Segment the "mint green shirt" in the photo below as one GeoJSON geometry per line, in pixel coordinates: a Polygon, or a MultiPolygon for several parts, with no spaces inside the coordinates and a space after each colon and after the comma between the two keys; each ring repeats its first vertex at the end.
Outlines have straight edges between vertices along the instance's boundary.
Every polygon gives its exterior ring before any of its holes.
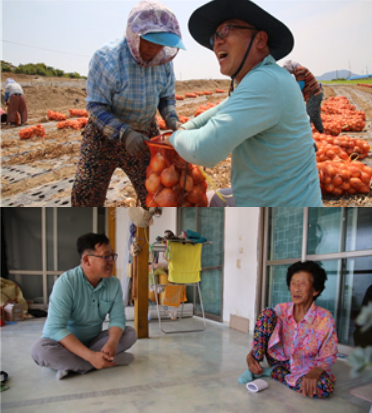
{"type": "Polygon", "coordinates": [[[316,160],[310,123],[301,91],[293,77],[276,63],[272,56],[267,56],[263,61],[252,69],[242,80],[230,97],[217,106],[205,112],[182,126],[187,130],[179,130],[172,134],[170,141],[181,157],[193,164],[212,167],[232,153],[231,182],[236,207],[281,207],[322,207],[320,186],[316,164],[316,160]]]}
{"type": "Polygon", "coordinates": [[[99,335],[102,330],[102,324],[105,319],[107,314],[109,314],[109,328],[115,326],[125,330],[125,316],[122,291],[120,282],[116,277],[104,278],[103,277],[95,289],[89,282],[83,272],[81,265],[62,274],[57,280],[54,285],[50,298],[47,321],[44,326],[42,337],[48,338],[59,341],[71,333],[77,337],[82,343],[86,345],[93,339],[99,335]]]}

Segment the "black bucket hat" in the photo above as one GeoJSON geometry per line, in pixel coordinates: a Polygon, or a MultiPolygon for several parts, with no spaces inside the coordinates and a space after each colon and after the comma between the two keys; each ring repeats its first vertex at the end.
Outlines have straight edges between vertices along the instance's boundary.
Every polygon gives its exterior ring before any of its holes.
{"type": "Polygon", "coordinates": [[[270,54],[277,60],[281,59],[290,53],[294,45],[294,38],[287,26],[254,3],[249,0],[213,0],[194,11],[189,20],[189,30],[193,38],[201,45],[213,50],[213,48],[210,43],[210,39],[220,24],[229,19],[239,19],[251,24],[258,29],[265,31],[268,35],[268,43],[270,50],[270,54]]]}

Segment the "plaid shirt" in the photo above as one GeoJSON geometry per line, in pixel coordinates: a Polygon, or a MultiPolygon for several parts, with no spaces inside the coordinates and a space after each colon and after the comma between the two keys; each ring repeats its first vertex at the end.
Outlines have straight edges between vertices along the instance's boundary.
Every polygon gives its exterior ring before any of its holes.
{"type": "Polygon", "coordinates": [[[164,119],[168,118],[171,113],[175,113],[175,79],[172,62],[157,66],[143,67],[137,64],[132,56],[125,38],[107,44],[95,53],[90,63],[87,84],[87,109],[92,120],[105,136],[111,139],[119,139],[119,131],[123,132],[129,127],[136,130],[148,131],[158,108],[164,119]]]}

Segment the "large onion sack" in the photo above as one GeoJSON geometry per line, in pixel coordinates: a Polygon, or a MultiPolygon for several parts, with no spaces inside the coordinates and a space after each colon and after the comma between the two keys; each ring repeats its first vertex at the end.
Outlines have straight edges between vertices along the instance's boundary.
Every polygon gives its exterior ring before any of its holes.
{"type": "Polygon", "coordinates": [[[207,183],[205,178],[198,166],[188,163],[177,154],[173,147],[161,143],[162,135],[152,139],[147,143],[150,148],[151,154],[151,158],[150,163],[146,171],[146,179],[145,184],[148,194],[146,200],[146,207],[178,207],[182,206],[186,207],[197,206],[206,207],[208,204],[206,193],[207,183]]]}
{"type": "Polygon", "coordinates": [[[22,139],[29,139],[34,136],[45,137],[46,133],[44,127],[40,124],[38,124],[25,129],[20,130],[19,135],[21,140],[22,139]]]}

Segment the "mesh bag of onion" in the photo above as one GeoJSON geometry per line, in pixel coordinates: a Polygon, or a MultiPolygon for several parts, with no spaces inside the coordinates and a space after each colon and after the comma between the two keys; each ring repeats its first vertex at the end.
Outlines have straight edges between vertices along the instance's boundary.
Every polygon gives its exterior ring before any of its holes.
{"type": "Polygon", "coordinates": [[[206,207],[208,204],[206,193],[207,187],[207,183],[205,178],[198,166],[188,163],[177,154],[173,147],[162,143],[163,135],[160,135],[147,142],[151,152],[151,160],[146,172],[146,179],[145,184],[148,194],[146,200],[146,207],[190,207],[195,206],[206,207]]]}
{"type": "Polygon", "coordinates": [[[317,163],[319,177],[322,194],[329,194],[337,196],[340,196],[344,194],[366,194],[370,192],[370,187],[372,175],[372,168],[357,161],[348,161],[337,160],[333,161],[326,161],[317,163]]]}

